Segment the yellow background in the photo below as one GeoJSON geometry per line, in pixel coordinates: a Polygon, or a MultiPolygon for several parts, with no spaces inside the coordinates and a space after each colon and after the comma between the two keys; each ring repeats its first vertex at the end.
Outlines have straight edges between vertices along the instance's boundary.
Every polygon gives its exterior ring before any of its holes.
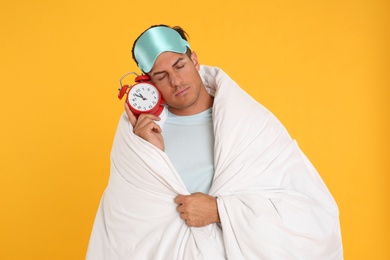
{"type": "Polygon", "coordinates": [[[100,198],[108,180],[110,150],[118,119],[123,110],[122,102],[116,98],[120,78],[125,72],[138,70],[132,60],[130,52],[133,40],[145,29],[153,24],[181,25],[190,35],[190,43],[203,64],[216,65],[222,68],[248,92],[273,112],[284,124],[316,167],[339,205],[344,248],[346,259],[390,259],[389,242],[389,110],[389,14],[390,8],[389,1],[369,0],[294,0],[190,1],[60,0],[2,1],[0,12],[0,84],[1,88],[0,103],[0,259],[84,259],[90,233],[100,198]]]}

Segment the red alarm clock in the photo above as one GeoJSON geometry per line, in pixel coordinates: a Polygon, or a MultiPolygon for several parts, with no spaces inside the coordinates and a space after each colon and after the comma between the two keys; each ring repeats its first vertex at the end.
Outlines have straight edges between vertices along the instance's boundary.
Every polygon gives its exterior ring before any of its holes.
{"type": "Polygon", "coordinates": [[[139,76],[135,72],[131,72],[126,74],[121,78],[120,82],[121,88],[119,89],[118,98],[122,99],[125,94],[127,94],[126,101],[130,109],[137,118],[140,114],[145,113],[152,114],[158,116],[163,112],[164,108],[164,101],[161,93],[157,87],[151,82],[149,76],[143,74],[139,76]],[[129,74],[134,74],[138,76],[135,79],[135,84],[130,86],[128,85],[122,85],[122,79],[129,74]]]}

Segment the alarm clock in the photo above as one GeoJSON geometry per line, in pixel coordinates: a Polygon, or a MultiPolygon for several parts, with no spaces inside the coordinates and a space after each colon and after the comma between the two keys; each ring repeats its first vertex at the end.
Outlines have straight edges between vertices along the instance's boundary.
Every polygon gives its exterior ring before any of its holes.
{"type": "Polygon", "coordinates": [[[121,86],[118,94],[118,98],[121,99],[126,95],[126,102],[133,113],[137,118],[141,114],[145,113],[152,114],[158,116],[165,110],[164,101],[161,93],[157,87],[151,82],[149,76],[144,74],[138,76],[137,73],[131,72],[126,74],[121,78],[120,83],[121,86]],[[122,79],[129,74],[133,74],[137,75],[135,79],[135,84],[130,86],[128,85],[122,85],[122,79]]]}

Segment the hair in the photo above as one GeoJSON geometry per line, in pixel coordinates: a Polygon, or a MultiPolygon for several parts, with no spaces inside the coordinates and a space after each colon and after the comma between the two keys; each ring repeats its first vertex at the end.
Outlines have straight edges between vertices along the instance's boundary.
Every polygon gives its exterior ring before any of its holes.
{"type": "MultiPolygon", "coordinates": [[[[163,24],[159,24],[161,25],[153,25],[140,34],[134,42],[132,48],[132,57],[136,64],[138,64],[138,62],[135,56],[134,52],[134,48],[139,38],[148,30],[155,27],[167,27],[172,29],[178,32],[182,38],[183,39],[187,41],[188,41],[189,35],[179,26],[170,27],[170,26],[163,24]]],[[[192,53],[191,49],[187,47],[186,55],[191,59],[191,53],[192,53]]]]}

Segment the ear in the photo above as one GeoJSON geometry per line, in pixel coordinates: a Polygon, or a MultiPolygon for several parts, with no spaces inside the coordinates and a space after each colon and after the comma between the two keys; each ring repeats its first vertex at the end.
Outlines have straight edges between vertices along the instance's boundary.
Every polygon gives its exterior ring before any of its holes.
{"type": "Polygon", "coordinates": [[[192,52],[191,55],[191,59],[196,69],[199,70],[200,68],[200,64],[198,60],[197,54],[194,52],[192,52]]]}

